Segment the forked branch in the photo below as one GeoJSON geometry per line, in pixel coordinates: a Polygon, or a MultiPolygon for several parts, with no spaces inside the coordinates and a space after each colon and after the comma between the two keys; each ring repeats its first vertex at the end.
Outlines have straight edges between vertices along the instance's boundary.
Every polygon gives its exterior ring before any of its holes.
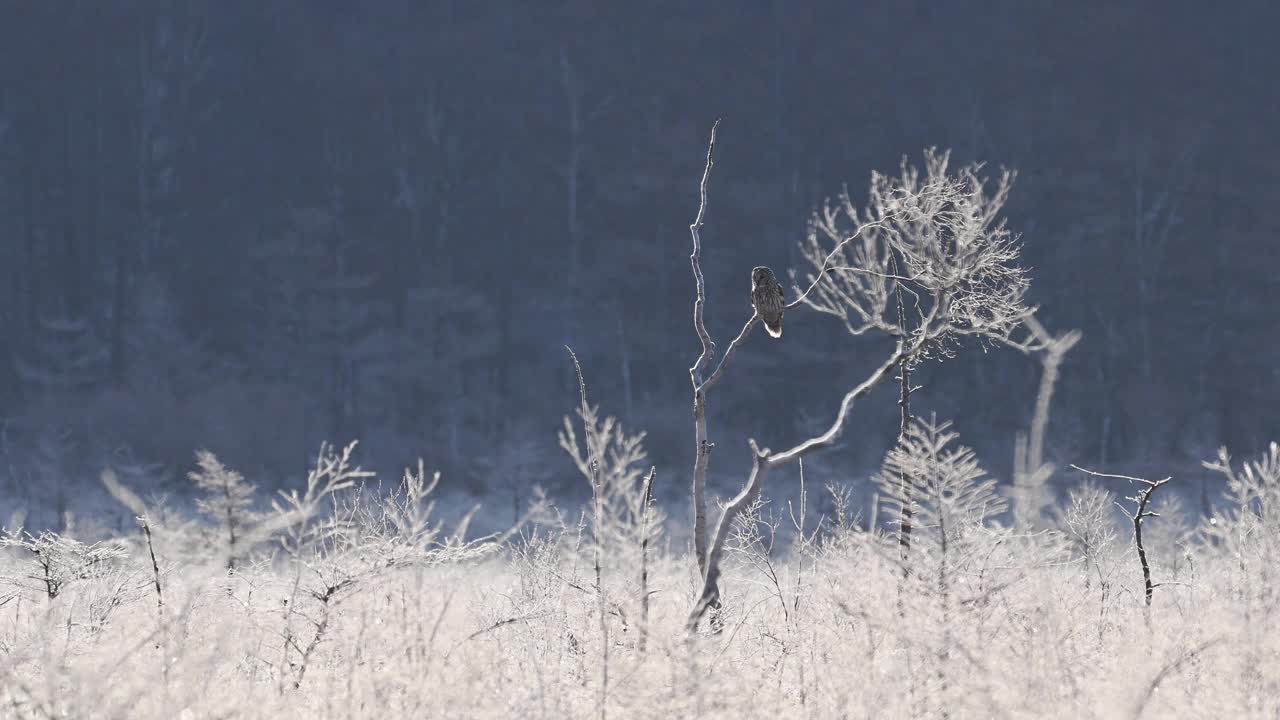
{"type": "Polygon", "coordinates": [[[844,396],[835,420],[825,433],[808,439],[781,453],[774,454],[768,449],[760,449],[754,439],[748,440],[754,461],[744,488],[727,504],[722,512],[708,553],[703,576],[703,583],[699,597],[687,621],[687,630],[693,633],[708,609],[719,601],[718,583],[720,562],[729,533],[735,520],[759,498],[767,473],[772,469],[798,460],[808,453],[834,444],[842,435],[855,402],[865,396],[889,375],[892,371],[912,350],[899,341],[894,353],[868,377],[844,396]]]}
{"type": "Polygon", "coordinates": [[[1153,583],[1150,567],[1142,537],[1142,524],[1144,519],[1150,517],[1159,517],[1159,514],[1147,509],[1151,497],[1155,490],[1171,481],[1171,476],[1155,481],[1130,476],[1102,473],[1085,469],[1073,464],[1073,468],[1095,477],[1124,480],[1142,486],[1136,494],[1125,499],[1134,503],[1135,509],[1131,511],[1123,506],[1119,506],[1130,520],[1134,529],[1134,539],[1143,575],[1145,595],[1145,605],[1148,612],[1152,603],[1153,589],[1163,583],[1153,583]]]}
{"type": "Polygon", "coordinates": [[[829,273],[837,271],[845,271],[862,272],[879,276],[886,279],[903,280],[911,280],[907,278],[901,278],[895,275],[889,275],[854,267],[836,267],[833,263],[837,257],[849,243],[861,236],[863,232],[871,228],[877,228],[882,226],[882,221],[878,220],[861,224],[853,233],[839,242],[827,255],[817,273],[815,273],[808,287],[794,300],[786,304],[784,309],[789,310],[805,302],[806,298],[823,279],[829,273]]]}

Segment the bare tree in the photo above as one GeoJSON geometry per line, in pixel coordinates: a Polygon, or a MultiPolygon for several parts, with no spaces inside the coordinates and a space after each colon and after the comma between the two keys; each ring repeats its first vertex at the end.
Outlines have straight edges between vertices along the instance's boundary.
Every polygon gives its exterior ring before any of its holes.
{"type": "Polygon", "coordinates": [[[1136,483],[1142,487],[1134,495],[1124,498],[1135,505],[1132,511],[1120,506],[1132,523],[1134,530],[1134,542],[1143,576],[1145,608],[1149,614],[1154,588],[1169,583],[1153,583],[1151,571],[1142,532],[1143,520],[1149,517],[1159,517],[1159,513],[1149,510],[1150,499],[1155,490],[1171,481],[1171,476],[1156,481],[1129,476],[1096,472],[1073,465],[1072,467],[1094,477],[1124,480],[1132,483],[1136,483]]]}
{"type": "Polygon", "coordinates": [[[713,164],[714,145],[719,124],[719,119],[712,126],[700,191],[700,203],[697,215],[690,227],[693,245],[691,263],[696,285],[696,296],[694,306],[694,325],[702,346],[701,353],[689,371],[694,397],[694,417],[696,450],[692,490],[694,547],[700,573],[706,574],[706,535],[705,482],[711,446],[707,437],[706,414],[706,394],[720,378],[720,367],[708,379],[703,377],[713,359],[715,348],[704,322],[706,298],[705,283],[701,268],[701,248],[700,232],[705,214],[708,178],[713,164]]]}
{"type": "Polygon", "coordinates": [[[695,543],[704,587],[687,623],[693,630],[707,609],[719,602],[719,564],[725,541],[737,516],[756,501],[768,472],[833,444],[842,436],[854,405],[896,369],[930,357],[950,357],[966,337],[1031,351],[1037,341],[1029,333],[1020,341],[1013,336],[1034,310],[1024,302],[1028,283],[1025,270],[1017,264],[1021,245],[999,215],[1012,184],[1013,172],[1002,171],[992,190],[977,163],[951,173],[948,153],[926,150],[923,173],[904,160],[897,178],[873,173],[867,209],[859,210],[845,191],[834,203],[829,201],[814,215],[800,253],[812,268],[803,275],[807,286],[788,307],[803,305],[840,319],[851,336],[876,331],[894,339],[893,351],[865,379],[846,393],[828,430],[777,453],[749,441],[754,462],[745,486],[724,508],[715,532],[705,536],[704,485],[709,448],[705,422],[706,392],[720,377],[725,365],[759,318],[753,316],[727,350],[713,373],[703,381],[702,375],[710,366],[714,348],[703,321],[705,296],[700,267],[699,229],[705,212],[706,178],[712,164],[710,147],[698,215],[691,228],[694,240],[693,266],[699,292],[695,303],[695,324],[704,350],[690,372],[695,392],[695,437],[698,449],[694,481],[695,543]],[[894,299],[898,291],[907,294],[911,307],[900,313],[894,299]]]}
{"type": "Polygon", "coordinates": [[[1078,329],[1052,336],[1034,316],[1028,316],[1024,321],[1041,345],[1039,356],[1042,366],[1042,374],[1029,432],[1019,432],[1015,440],[1015,452],[1013,478],[1014,511],[1017,523],[1021,526],[1028,526],[1038,521],[1048,500],[1045,488],[1055,468],[1043,458],[1044,439],[1049,417],[1049,410],[1063,356],[1078,343],[1082,336],[1078,329]]]}

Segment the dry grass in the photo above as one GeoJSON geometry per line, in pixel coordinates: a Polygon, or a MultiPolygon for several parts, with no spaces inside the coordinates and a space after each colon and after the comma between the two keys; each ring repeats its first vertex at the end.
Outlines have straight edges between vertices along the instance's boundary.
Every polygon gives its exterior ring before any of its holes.
{"type": "MultiPolygon", "coordinates": [[[[1210,543],[1151,534],[1153,569],[1160,581],[1149,624],[1144,619],[1141,575],[1123,527],[1113,535],[1092,531],[1087,554],[1077,538],[1082,512],[1058,529],[1019,534],[991,524],[966,527],[963,553],[947,561],[950,583],[941,594],[932,557],[917,555],[905,580],[893,538],[829,526],[814,541],[788,548],[748,531],[726,566],[722,632],[688,637],[683,628],[699,586],[692,555],[657,553],[649,572],[651,628],[646,649],[640,650],[628,567],[605,567],[611,666],[608,714],[626,718],[715,717],[956,717],[1274,717],[1280,710],[1280,647],[1273,621],[1280,595],[1274,582],[1274,534],[1210,543]]],[[[285,652],[284,605],[298,580],[291,559],[264,551],[229,574],[217,555],[176,557],[185,539],[161,534],[156,548],[165,571],[165,615],[161,619],[149,591],[150,560],[140,538],[128,538],[129,554],[102,571],[69,581],[52,600],[30,579],[30,559],[16,552],[3,557],[0,573],[7,581],[0,621],[0,715],[18,718],[192,718],[583,717],[597,715],[599,630],[590,551],[571,522],[567,528],[530,530],[488,556],[397,564],[367,578],[333,601],[325,629],[296,688],[298,652],[285,652]]],[[[299,645],[311,640],[323,617],[317,598],[302,593],[291,622],[299,645]]],[[[315,557],[303,565],[303,586],[327,574],[307,565],[326,561],[315,557]]]]}

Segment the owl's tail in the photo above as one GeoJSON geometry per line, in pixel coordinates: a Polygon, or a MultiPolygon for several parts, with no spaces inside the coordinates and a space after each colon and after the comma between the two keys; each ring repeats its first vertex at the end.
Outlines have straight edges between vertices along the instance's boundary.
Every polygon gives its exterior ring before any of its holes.
{"type": "Polygon", "coordinates": [[[764,322],[765,328],[769,335],[774,338],[780,338],[782,335],[782,328],[781,317],[774,323],[764,322]]]}

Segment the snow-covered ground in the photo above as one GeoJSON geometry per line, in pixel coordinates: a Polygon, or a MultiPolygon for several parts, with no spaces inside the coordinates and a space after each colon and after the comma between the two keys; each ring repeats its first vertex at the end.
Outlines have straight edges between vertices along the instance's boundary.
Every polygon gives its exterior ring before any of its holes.
{"type": "Polygon", "coordinates": [[[1188,513],[1146,518],[1144,537],[1156,585],[1149,611],[1131,531],[1105,488],[1077,492],[1035,530],[1015,530],[981,519],[946,530],[920,521],[905,563],[894,534],[808,518],[804,540],[783,539],[771,528],[795,524],[786,508],[765,506],[737,532],[726,557],[723,608],[691,635],[685,625],[699,587],[694,558],[658,533],[645,562],[620,532],[601,532],[602,603],[597,601],[591,521],[547,510],[512,536],[471,545],[448,537],[456,516],[434,532],[427,495],[386,499],[325,494],[326,514],[275,526],[228,571],[221,527],[176,516],[151,523],[160,591],[144,534],[137,527],[97,547],[51,537],[26,538],[0,557],[0,715],[18,718],[565,718],[782,717],[949,718],[1274,717],[1280,710],[1280,636],[1274,632],[1279,545],[1274,515],[1230,512],[1197,528],[1188,513]],[[50,598],[48,577],[62,582],[50,598]]]}

